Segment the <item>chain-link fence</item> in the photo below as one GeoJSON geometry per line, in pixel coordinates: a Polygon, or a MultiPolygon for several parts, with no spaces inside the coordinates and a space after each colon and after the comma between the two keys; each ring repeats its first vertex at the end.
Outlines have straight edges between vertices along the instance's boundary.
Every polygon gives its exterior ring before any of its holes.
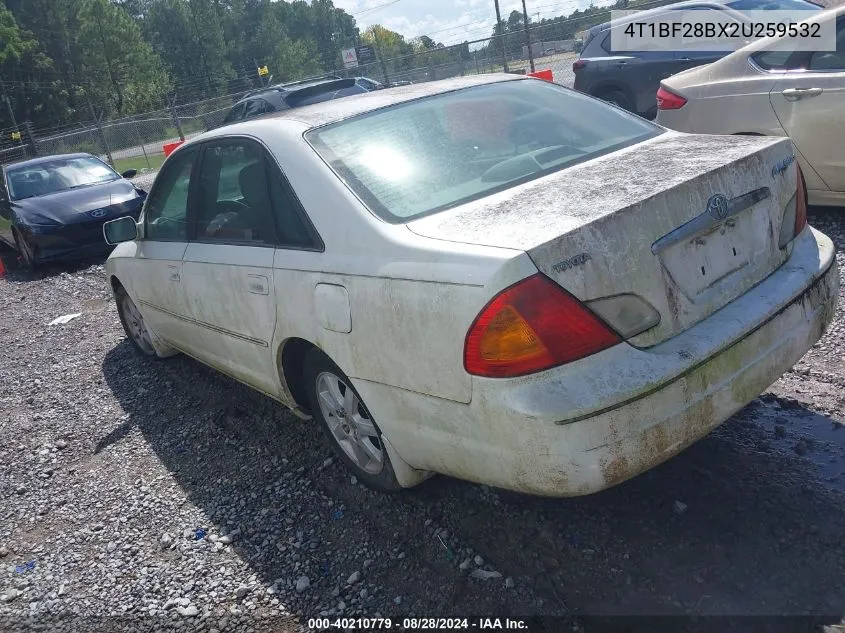
{"type": "MultiPolygon", "coordinates": [[[[231,107],[250,91],[240,91],[210,99],[181,104],[173,98],[165,109],[108,121],[94,119],[60,128],[35,128],[27,121],[17,129],[0,130],[0,165],[37,156],[76,152],[87,152],[101,157],[121,173],[133,168],[139,172],[156,171],[164,160],[164,145],[192,137],[221,124],[231,107]]],[[[577,40],[560,36],[576,26],[558,22],[534,26],[528,33],[515,32],[447,47],[439,47],[384,59],[349,69],[337,70],[331,75],[345,77],[364,76],[386,85],[425,82],[461,76],[497,72],[525,73],[534,70],[551,70],[556,83],[571,86],[574,79],[572,64],[577,56],[577,40]]],[[[237,78],[228,85],[244,87],[253,84],[252,78],[237,78]]],[[[90,104],[91,114],[95,114],[95,104],[90,104]]]]}
{"type": "MultiPolygon", "coordinates": [[[[32,139],[23,149],[29,155],[46,155],[77,152],[85,152],[97,155],[111,164],[119,173],[133,168],[139,172],[156,171],[164,159],[164,145],[193,137],[220,124],[234,103],[247,93],[242,92],[193,103],[176,104],[174,99],[169,108],[109,121],[93,121],[75,128],[53,133],[35,130],[32,139]]],[[[11,162],[5,157],[0,155],[0,162],[11,162]]]]}

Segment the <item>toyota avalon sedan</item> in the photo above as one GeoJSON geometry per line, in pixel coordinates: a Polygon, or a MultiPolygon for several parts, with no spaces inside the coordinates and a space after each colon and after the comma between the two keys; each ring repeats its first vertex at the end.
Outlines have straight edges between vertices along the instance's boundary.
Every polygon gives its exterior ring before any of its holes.
{"type": "Polygon", "coordinates": [[[105,221],[121,217],[138,218],[146,192],[137,188],[127,178],[135,176],[136,170],[130,170],[121,175],[97,157],[82,153],[42,157],[6,165],[0,171],[0,239],[18,251],[20,259],[27,268],[49,261],[105,254],[109,248],[103,239],[102,226],[105,221]]]}
{"type": "Polygon", "coordinates": [[[327,102],[221,128],[186,142],[167,159],[146,200],[140,222],[126,217],[104,225],[106,240],[117,245],[107,261],[107,275],[127,337],[141,355],[161,358],[182,351],[287,405],[322,429],[339,456],[362,482],[387,491],[412,486],[435,472],[541,496],[583,495],[613,486],[677,454],[746,405],[800,359],[822,335],[834,314],[840,281],[831,240],[807,225],[805,195],[789,139],[689,135],[668,130],[591,97],[539,79],[510,75],[490,75],[421,84],[327,102]]]}

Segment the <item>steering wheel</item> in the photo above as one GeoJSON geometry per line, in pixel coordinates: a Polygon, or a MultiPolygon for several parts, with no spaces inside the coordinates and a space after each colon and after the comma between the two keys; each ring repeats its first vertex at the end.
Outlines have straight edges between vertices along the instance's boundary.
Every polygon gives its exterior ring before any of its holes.
{"type": "Polygon", "coordinates": [[[251,207],[242,202],[234,200],[223,200],[216,203],[217,214],[229,213],[233,212],[238,213],[251,210],[251,207]]]}

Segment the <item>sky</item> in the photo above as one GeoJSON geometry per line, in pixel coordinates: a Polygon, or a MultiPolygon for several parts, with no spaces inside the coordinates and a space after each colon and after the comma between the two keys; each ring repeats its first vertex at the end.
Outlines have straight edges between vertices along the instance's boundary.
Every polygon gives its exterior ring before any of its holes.
{"type": "MultiPolygon", "coordinates": [[[[405,36],[406,40],[422,35],[427,35],[436,41],[448,45],[488,37],[492,34],[495,23],[495,13],[494,0],[333,0],[335,6],[343,9],[354,16],[361,31],[373,24],[380,24],[405,36]]],[[[525,0],[531,21],[563,15],[567,15],[576,9],[589,7],[589,0],[525,0]]],[[[503,21],[514,10],[522,11],[522,0],[500,0],[500,8],[503,21]]],[[[597,0],[596,5],[606,4],[597,0]]]]}

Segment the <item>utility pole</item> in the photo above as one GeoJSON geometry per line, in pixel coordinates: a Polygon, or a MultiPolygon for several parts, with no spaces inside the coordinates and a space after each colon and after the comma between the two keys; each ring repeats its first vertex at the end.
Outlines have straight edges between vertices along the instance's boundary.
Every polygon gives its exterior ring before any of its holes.
{"type": "Polygon", "coordinates": [[[501,18],[499,0],[494,0],[497,20],[497,25],[495,30],[497,33],[501,27],[503,32],[499,36],[501,46],[503,69],[506,74],[508,72],[507,57],[505,47],[506,40],[501,18]]]}
{"type": "Polygon", "coordinates": [[[526,0],[522,0],[524,21],[524,26],[526,41],[528,48],[531,72],[535,72],[535,65],[533,53],[531,45],[530,33],[529,28],[529,17],[527,11],[526,4],[526,0]]]}

